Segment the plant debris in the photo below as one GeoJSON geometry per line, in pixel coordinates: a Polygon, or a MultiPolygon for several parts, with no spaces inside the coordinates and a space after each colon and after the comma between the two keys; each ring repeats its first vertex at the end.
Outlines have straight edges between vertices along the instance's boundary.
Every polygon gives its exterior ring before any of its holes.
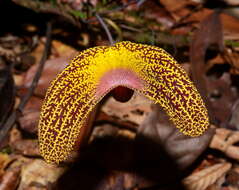
{"type": "Polygon", "coordinates": [[[29,0],[1,0],[0,5],[1,30],[0,36],[0,190],[28,190],[32,189],[45,190],[57,189],[68,190],[82,189],[99,190],[142,190],[146,189],[169,190],[239,190],[239,46],[239,25],[238,0],[217,0],[213,1],[193,0],[163,0],[159,1],[131,0],[110,1],[84,0],[41,0],[37,1],[29,0]],[[44,98],[51,81],[68,65],[70,60],[80,51],[96,46],[103,45],[107,46],[118,41],[129,41],[161,47],[171,54],[183,67],[191,78],[205,101],[210,115],[210,128],[201,136],[193,138],[185,136],[178,131],[161,108],[148,99],[137,93],[128,101],[124,103],[116,102],[110,94],[103,99],[90,119],[93,126],[92,131],[87,144],[74,152],[71,159],[62,165],[48,165],[39,154],[37,127],[44,98]],[[10,17],[9,12],[16,16],[10,17]]]}

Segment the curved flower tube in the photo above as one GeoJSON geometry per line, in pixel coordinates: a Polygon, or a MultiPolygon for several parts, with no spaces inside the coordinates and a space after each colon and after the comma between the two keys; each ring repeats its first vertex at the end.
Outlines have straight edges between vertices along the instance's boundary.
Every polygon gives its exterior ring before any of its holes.
{"type": "Polygon", "coordinates": [[[89,120],[89,115],[98,102],[109,92],[117,87],[126,87],[143,94],[147,97],[163,107],[176,127],[186,135],[194,137],[202,134],[209,127],[209,120],[206,108],[200,95],[186,73],[174,59],[174,58],[162,49],[154,46],[138,44],[129,42],[121,42],[109,47],[103,46],[91,48],[84,51],[74,58],[71,62],[57,77],[52,83],[47,92],[42,108],[39,124],[39,134],[40,152],[47,162],[52,163],[58,163],[67,159],[76,146],[80,144],[79,137],[82,136],[81,131],[87,120],[89,120]]]}

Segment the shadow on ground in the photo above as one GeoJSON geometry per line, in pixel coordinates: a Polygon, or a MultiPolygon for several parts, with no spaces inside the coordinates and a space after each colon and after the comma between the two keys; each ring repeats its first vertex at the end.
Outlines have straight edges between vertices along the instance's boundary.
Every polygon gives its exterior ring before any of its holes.
{"type": "Polygon", "coordinates": [[[78,161],[65,173],[62,176],[58,181],[54,188],[61,190],[66,189],[71,190],[76,189],[99,190],[122,189],[160,189],[169,190],[178,189],[182,190],[185,188],[180,184],[182,173],[177,167],[175,162],[163,148],[160,144],[154,142],[142,136],[135,139],[137,140],[132,140],[124,138],[118,138],[112,137],[97,139],[82,151],[78,161]]]}

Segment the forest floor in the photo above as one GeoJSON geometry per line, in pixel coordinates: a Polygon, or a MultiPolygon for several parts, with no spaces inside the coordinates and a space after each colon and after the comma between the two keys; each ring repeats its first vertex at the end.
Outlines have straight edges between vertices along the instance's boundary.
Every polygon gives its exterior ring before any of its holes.
{"type": "Polygon", "coordinates": [[[212,1],[196,0],[122,0],[116,1],[106,0],[102,1],[92,0],[0,0],[0,150],[0,190],[44,190],[48,189],[123,190],[239,190],[239,7],[238,0],[216,0],[212,1]],[[76,161],[59,166],[47,164],[41,156],[38,147],[38,122],[43,101],[50,83],[78,52],[96,46],[106,46],[119,41],[129,41],[161,47],[171,54],[186,71],[194,83],[206,103],[210,119],[210,129],[202,136],[193,138],[182,135],[169,120],[167,115],[159,107],[143,96],[137,93],[126,103],[120,103],[109,96],[105,97],[93,122],[94,127],[88,143],[79,153],[76,161]]]}

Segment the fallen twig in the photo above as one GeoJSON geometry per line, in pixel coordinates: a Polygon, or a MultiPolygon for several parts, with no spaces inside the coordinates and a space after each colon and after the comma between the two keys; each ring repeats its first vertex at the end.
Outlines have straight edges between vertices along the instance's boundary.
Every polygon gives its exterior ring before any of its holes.
{"type": "Polygon", "coordinates": [[[47,39],[45,44],[45,48],[41,59],[39,65],[38,69],[35,75],[31,85],[27,93],[23,98],[18,107],[8,118],[5,124],[0,132],[0,143],[2,142],[12,127],[27,103],[29,99],[32,95],[36,87],[40,77],[45,63],[49,53],[51,44],[51,36],[52,26],[51,22],[48,22],[47,25],[47,31],[46,35],[47,39]]]}
{"type": "Polygon", "coordinates": [[[110,45],[113,45],[114,43],[112,36],[107,26],[103,20],[99,15],[99,14],[96,13],[96,17],[104,29],[107,35],[108,39],[110,43],[110,45]]]}

